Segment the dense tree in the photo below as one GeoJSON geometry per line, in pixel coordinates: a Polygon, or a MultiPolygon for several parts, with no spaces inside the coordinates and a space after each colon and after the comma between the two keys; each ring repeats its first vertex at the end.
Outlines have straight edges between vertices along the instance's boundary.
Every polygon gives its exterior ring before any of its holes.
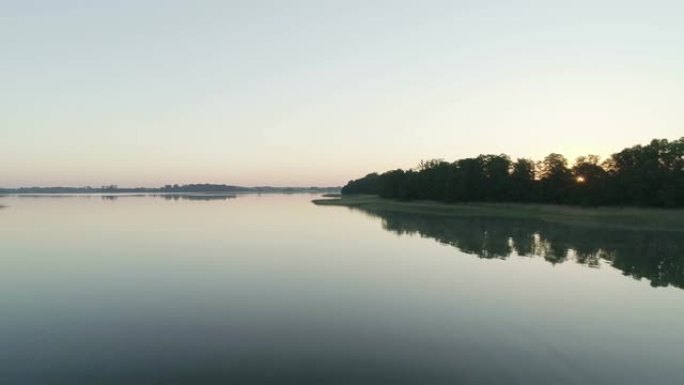
{"type": "Polygon", "coordinates": [[[510,176],[512,165],[510,158],[506,155],[491,155],[481,156],[482,160],[485,178],[484,194],[487,201],[508,201],[511,197],[511,180],[510,176]]]}
{"type": "Polygon", "coordinates": [[[569,192],[570,187],[573,183],[572,175],[567,166],[567,161],[565,157],[559,154],[553,153],[546,156],[542,162],[538,164],[540,178],[542,199],[546,202],[555,203],[561,203],[565,202],[569,192]]]}
{"type": "Polygon", "coordinates": [[[607,191],[608,183],[608,172],[599,165],[599,157],[594,155],[590,155],[586,157],[579,157],[576,161],[572,169],[572,174],[575,180],[570,196],[576,204],[595,206],[609,203],[607,191]]]}
{"type": "Polygon", "coordinates": [[[362,178],[348,182],[341,190],[342,194],[379,194],[379,175],[376,173],[371,173],[362,178]]]}
{"type": "Polygon", "coordinates": [[[623,150],[612,156],[612,171],[615,187],[614,193],[621,204],[634,204],[648,206],[684,206],[684,138],[671,142],[664,139],[660,140],[655,139],[645,146],[638,145],[623,150]]]}
{"type": "Polygon", "coordinates": [[[512,166],[512,170],[510,176],[510,184],[511,188],[510,195],[512,201],[525,202],[535,201],[537,198],[537,184],[535,178],[535,164],[532,160],[521,158],[516,161],[512,166]]]}
{"type": "Polygon", "coordinates": [[[477,157],[461,159],[451,163],[438,159],[422,161],[415,170],[394,170],[381,174],[373,173],[359,179],[351,181],[342,189],[342,194],[375,194],[385,198],[408,200],[419,199],[449,202],[472,202],[479,201],[502,202],[532,202],[585,205],[622,205],[684,207],[684,138],[672,142],[657,139],[645,146],[639,145],[624,149],[601,162],[598,156],[590,155],[578,158],[571,168],[564,156],[553,152],[537,163],[529,159],[518,159],[514,162],[506,155],[481,155],[477,157]]]}

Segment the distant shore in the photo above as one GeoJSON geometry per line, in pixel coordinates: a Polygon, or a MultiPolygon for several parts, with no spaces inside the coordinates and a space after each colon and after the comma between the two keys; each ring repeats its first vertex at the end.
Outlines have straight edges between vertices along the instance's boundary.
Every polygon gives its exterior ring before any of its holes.
{"type": "Polygon", "coordinates": [[[541,204],[501,203],[457,203],[451,204],[429,201],[401,201],[385,199],[370,195],[347,195],[339,198],[321,199],[312,200],[314,204],[324,206],[341,206],[368,211],[388,211],[441,216],[510,218],[539,220],[583,226],[635,230],[650,230],[684,232],[684,209],[623,208],[617,207],[584,208],[573,206],[541,204]]]}
{"type": "Polygon", "coordinates": [[[167,185],[159,187],[121,187],[113,185],[98,187],[64,187],[60,186],[44,187],[0,188],[0,195],[33,194],[125,194],[130,193],[134,194],[157,193],[171,194],[172,193],[200,193],[204,194],[221,193],[231,193],[235,194],[242,193],[298,193],[302,192],[319,193],[340,193],[340,187],[286,187],[263,186],[249,187],[232,185],[214,184],[199,184],[179,185],[167,185]]]}

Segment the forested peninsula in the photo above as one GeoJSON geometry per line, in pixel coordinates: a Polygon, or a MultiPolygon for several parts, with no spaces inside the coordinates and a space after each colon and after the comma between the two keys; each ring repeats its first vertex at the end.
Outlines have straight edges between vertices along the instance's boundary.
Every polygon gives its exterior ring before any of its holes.
{"type": "Polygon", "coordinates": [[[373,173],[347,183],[342,189],[342,195],[361,194],[370,194],[385,198],[400,200],[428,200],[448,203],[481,202],[505,202],[536,203],[595,206],[684,207],[684,137],[677,140],[655,139],[646,145],[637,145],[623,149],[604,160],[595,155],[581,156],[571,166],[563,154],[551,153],[540,161],[523,158],[512,160],[507,154],[485,155],[448,162],[440,159],[423,161],[414,169],[406,170],[398,169],[380,173],[373,173]]]}

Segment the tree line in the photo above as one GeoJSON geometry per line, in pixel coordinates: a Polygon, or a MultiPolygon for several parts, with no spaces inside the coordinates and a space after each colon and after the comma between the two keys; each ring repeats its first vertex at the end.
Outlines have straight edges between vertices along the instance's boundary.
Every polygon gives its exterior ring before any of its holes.
{"type": "Polygon", "coordinates": [[[626,148],[602,161],[598,156],[590,155],[577,158],[572,167],[563,155],[552,153],[539,162],[524,158],[513,160],[508,155],[485,155],[448,162],[438,159],[423,161],[414,169],[406,170],[398,169],[381,173],[371,173],[362,178],[350,181],[342,189],[342,194],[373,194],[385,198],[405,200],[433,200],[447,202],[514,202],[564,204],[594,206],[616,205],[625,206],[684,207],[684,137],[677,140],[655,139],[646,145],[637,145],[626,148]]]}

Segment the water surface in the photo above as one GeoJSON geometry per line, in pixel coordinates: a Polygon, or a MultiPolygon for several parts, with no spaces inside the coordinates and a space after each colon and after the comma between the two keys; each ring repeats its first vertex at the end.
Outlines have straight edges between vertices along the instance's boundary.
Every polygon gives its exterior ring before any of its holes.
{"type": "Polygon", "coordinates": [[[14,384],[516,384],[684,384],[681,368],[684,352],[684,241],[677,234],[590,230],[535,222],[486,219],[464,220],[314,206],[309,195],[247,195],[229,199],[122,196],[38,197],[3,197],[0,202],[0,274],[0,383],[14,384]]]}

